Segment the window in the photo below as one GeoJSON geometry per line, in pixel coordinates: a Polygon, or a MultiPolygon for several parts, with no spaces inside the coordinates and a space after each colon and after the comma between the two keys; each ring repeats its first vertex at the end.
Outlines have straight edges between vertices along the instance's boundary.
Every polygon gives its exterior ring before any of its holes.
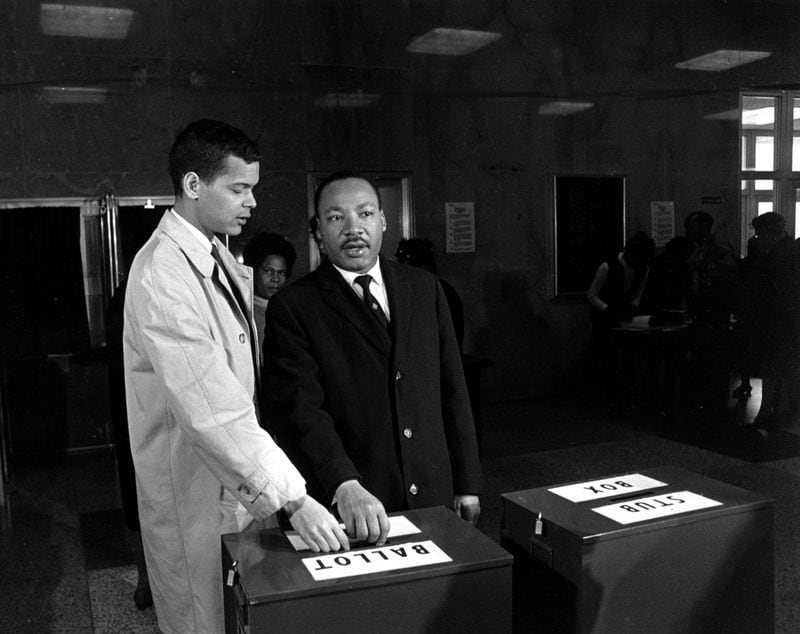
{"type": "Polygon", "coordinates": [[[777,91],[760,93],[742,93],[741,98],[741,163],[740,168],[742,239],[741,249],[744,254],[747,240],[752,234],[751,221],[758,215],[772,211],[782,213],[786,219],[789,230],[796,238],[800,237],[800,92],[777,91]]]}

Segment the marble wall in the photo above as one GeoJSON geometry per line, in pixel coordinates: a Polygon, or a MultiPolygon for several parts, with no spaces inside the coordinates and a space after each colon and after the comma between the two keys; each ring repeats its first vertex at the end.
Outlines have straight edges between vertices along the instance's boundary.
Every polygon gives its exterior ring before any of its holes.
{"type": "Polygon", "coordinates": [[[704,116],[737,108],[740,87],[794,87],[800,10],[794,3],[745,1],[617,0],[96,0],[88,4],[134,11],[127,37],[117,40],[44,34],[40,1],[0,0],[0,198],[97,197],[110,190],[121,196],[170,195],[165,159],[172,137],[186,122],[203,117],[224,119],[255,136],[263,153],[258,213],[234,248],[262,229],[277,230],[293,241],[300,255],[296,275],[307,271],[307,174],[344,168],[412,173],[416,235],[435,241],[440,273],[462,293],[466,311],[465,351],[494,361],[483,377],[487,400],[537,397],[577,388],[588,341],[588,319],[582,298],[553,298],[551,179],[553,173],[620,174],[627,177],[627,229],[649,231],[649,201],[674,200],[678,225],[691,210],[704,208],[716,216],[718,232],[733,243],[739,242],[737,121],[708,119],[704,116]],[[462,57],[406,53],[410,39],[438,25],[493,30],[503,38],[484,50],[462,57]],[[445,254],[444,204],[448,201],[475,201],[478,246],[473,254],[445,254]],[[676,62],[721,48],[774,51],[769,59],[720,74],[676,70],[676,62]],[[381,98],[363,108],[327,108],[317,105],[321,95],[358,90],[381,98]],[[555,98],[591,102],[594,107],[573,116],[542,116],[539,107],[555,98]],[[84,94],[92,103],[53,102],[53,85],[103,90],[84,94]],[[723,203],[702,206],[701,197],[717,197],[723,203]]]}

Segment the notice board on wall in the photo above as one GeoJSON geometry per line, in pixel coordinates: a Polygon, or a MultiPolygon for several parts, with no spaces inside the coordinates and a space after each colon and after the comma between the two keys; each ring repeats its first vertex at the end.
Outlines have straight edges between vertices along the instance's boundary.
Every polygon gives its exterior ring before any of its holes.
{"type": "Polygon", "coordinates": [[[588,290],[599,264],[624,246],[625,232],[626,181],[624,176],[608,175],[554,175],[553,187],[554,199],[554,231],[555,254],[554,271],[556,295],[584,293],[588,290]]]}

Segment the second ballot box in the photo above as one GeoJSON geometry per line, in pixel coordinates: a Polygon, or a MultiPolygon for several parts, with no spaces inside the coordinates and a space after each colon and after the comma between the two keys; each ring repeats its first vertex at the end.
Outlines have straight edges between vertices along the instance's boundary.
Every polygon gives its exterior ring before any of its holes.
{"type": "Polygon", "coordinates": [[[300,539],[277,528],[222,535],[222,561],[224,581],[226,630],[227,634],[279,632],[369,633],[380,632],[511,632],[511,598],[512,558],[505,550],[448,509],[437,507],[390,515],[392,529],[386,546],[351,547],[350,552],[320,553],[295,549],[303,545],[300,539]]]}
{"type": "Polygon", "coordinates": [[[502,545],[514,555],[514,631],[522,632],[674,633],[679,632],[772,632],[774,628],[774,577],[773,500],[728,484],[675,467],[662,467],[644,471],[503,494],[502,545]]]}

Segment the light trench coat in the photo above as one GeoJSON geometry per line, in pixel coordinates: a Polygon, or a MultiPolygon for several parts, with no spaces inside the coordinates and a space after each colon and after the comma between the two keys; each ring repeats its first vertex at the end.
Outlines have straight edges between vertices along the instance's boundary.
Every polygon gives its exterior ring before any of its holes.
{"type": "Polygon", "coordinates": [[[254,520],[267,520],[287,502],[305,495],[305,481],[270,436],[259,424],[253,398],[256,379],[252,353],[259,349],[258,341],[251,341],[248,320],[252,323],[252,269],[238,264],[223,245],[214,238],[228,271],[235,279],[250,314],[243,314],[216,262],[197,238],[169,210],[134,260],[129,275],[125,304],[124,351],[127,408],[145,555],[160,629],[168,633],[218,633],[224,630],[220,534],[240,531],[254,520]]]}

